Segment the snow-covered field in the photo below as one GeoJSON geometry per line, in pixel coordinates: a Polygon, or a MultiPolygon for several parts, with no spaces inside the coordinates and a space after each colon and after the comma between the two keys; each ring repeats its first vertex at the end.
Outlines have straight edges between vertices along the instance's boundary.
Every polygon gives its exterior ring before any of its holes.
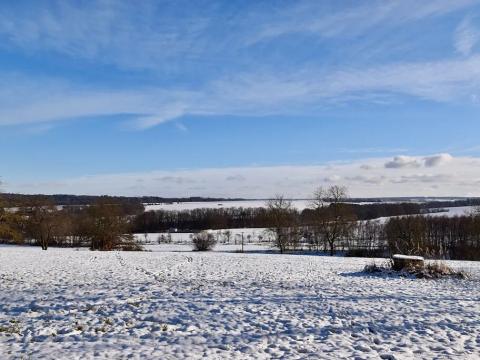
{"type": "MultiPolygon", "coordinates": [[[[241,200],[237,201],[205,202],[179,202],[159,204],[145,204],[145,211],[156,210],[169,210],[173,211],[190,210],[202,208],[214,209],[217,208],[231,208],[235,207],[252,208],[266,207],[266,200],[241,200]]],[[[302,210],[309,206],[311,200],[293,200],[292,205],[300,210],[302,210]]]]}
{"type": "MultiPolygon", "coordinates": [[[[214,209],[215,208],[230,208],[234,207],[253,208],[266,207],[266,200],[246,200],[244,201],[207,202],[179,202],[168,204],[145,204],[145,211],[158,210],[168,210],[173,211],[190,210],[204,208],[214,209]]],[[[437,210],[440,212],[434,212],[427,215],[431,216],[446,216],[451,217],[456,216],[469,215],[478,207],[472,206],[466,206],[462,207],[449,207],[430,210],[437,210]]],[[[293,200],[292,205],[296,208],[301,211],[311,206],[311,200],[293,200]]],[[[385,221],[389,217],[378,218],[381,221],[385,221]]],[[[368,202],[358,204],[369,204],[368,202]]]]}
{"type": "Polygon", "coordinates": [[[442,208],[442,210],[446,210],[440,212],[428,214],[430,216],[446,216],[450,217],[459,216],[470,215],[475,211],[477,207],[473,206],[465,206],[463,207],[452,207],[442,208]]]}
{"type": "MultiPolygon", "coordinates": [[[[215,237],[218,243],[241,244],[242,242],[242,237],[245,244],[249,243],[270,242],[273,240],[273,235],[265,228],[232,228],[228,229],[209,230],[215,237]]],[[[164,243],[168,241],[176,244],[180,243],[187,244],[191,243],[194,233],[166,233],[148,233],[140,234],[142,233],[133,234],[138,242],[145,244],[156,244],[160,242],[164,243]]]]}
{"type": "MultiPolygon", "coordinates": [[[[252,253],[241,254],[229,251],[232,247],[219,247],[212,253],[193,253],[188,246],[157,245],[150,247],[153,252],[91,252],[86,250],[54,249],[43,252],[39,248],[6,246],[0,248],[0,358],[57,359],[122,358],[145,359],[209,358],[214,359],[278,358],[297,359],[340,359],[345,358],[382,359],[477,359],[480,352],[480,264],[471,262],[450,262],[453,267],[465,269],[475,275],[473,280],[444,280],[434,281],[368,276],[358,272],[372,259],[252,253]]],[[[251,245],[251,249],[262,249],[251,245]]]]}

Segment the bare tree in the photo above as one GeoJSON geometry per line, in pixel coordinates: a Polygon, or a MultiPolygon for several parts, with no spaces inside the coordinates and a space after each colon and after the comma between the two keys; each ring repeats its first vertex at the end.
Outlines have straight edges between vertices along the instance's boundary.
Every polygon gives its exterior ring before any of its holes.
{"type": "Polygon", "coordinates": [[[283,195],[277,195],[272,199],[267,201],[266,205],[268,212],[269,221],[271,225],[268,230],[273,236],[275,246],[279,248],[280,253],[284,253],[288,248],[289,244],[291,241],[291,236],[292,228],[295,222],[295,213],[292,207],[292,201],[285,199],[283,195]]]}
{"type": "Polygon", "coordinates": [[[52,204],[46,201],[38,200],[28,207],[22,209],[22,213],[25,214],[26,224],[26,228],[28,235],[32,238],[41,246],[42,250],[47,250],[57,234],[56,233],[59,227],[59,220],[57,208],[52,204]]]}
{"type": "Polygon", "coordinates": [[[228,243],[229,245],[231,236],[231,232],[230,230],[226,230],[223,232],[224,238],[224,243],[228,243]]]}
{"type": "Polygon", "coordinates": [[[315,233],[315,238],[317,249],[322,241],[325,249],[328,246],[331,256],[335,254],[336,246],[340,239],[347,238],[350,234],[356,219],[350,207],[345,202],[348,198],[348,191],[347,187],[334,185],[328,188],[324,188],[320,187],[314,192],[311,206],[314,211],[315,233]]]}
{"type": "Polygon", "coordinates": [[[90,246],[91,250],[113,250],[117,249],[130,250],[141,250],[141,246],[135,243],[133,236],[130,231],[130,224],[127,216],[123,213],[122,208],[118,205],[100,201],[96,204],[91,206],[87,209],[88,217],[86,230],[87,236],[90,240],[90,246]]]}

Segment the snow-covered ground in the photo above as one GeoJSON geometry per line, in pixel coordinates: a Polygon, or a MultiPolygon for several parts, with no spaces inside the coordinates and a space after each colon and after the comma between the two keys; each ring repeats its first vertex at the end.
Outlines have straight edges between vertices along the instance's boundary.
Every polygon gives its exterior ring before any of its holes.
{"type": "MultiPolygon", "coordinates": [[[[190,210],[202,208],[207,208],[211,209],[220,208],[231,208],[235,207],[252,208],[266,207],[266,200],[241,200],[237,201],[231,201],[209,202],[179,202],[159,204],[145,204],[145,211],[156,210],[170,210],[175,211],[186,210],[190,210]]],[[[309,206],[311,200],[293,200],[292,205],[298,209],[302,210],[309,206]]]]}
{"type": "Polygon", "coordinates": [[[439,210],[444,210],[446,211],[442,211],[428,214],[430,216],[446,216],[450,217],[467,215],[471,215],[477,208],[476,206],[465,206],[463,207],[450,207],[438,209],[439,210]]]}
{"type": "MultiPolygon", "coordinates": [[[[145,204],[145,211],[156,210],[169,210],[174,211],[189,210],[205,208],[211,209],[222,208],[231,208],[235,207],[252,208],[266,207],[267,200],[241,200],[237,201],[204,202],[180,202],[156,204],[145,204]]],[[[302,200],[292,200],[292,205],[299,210],[303,210],[311,206],[311,200],[304,199],[302,200]]],[[[462,214],[474,207],[469,206],[464,207],[447,207],[446,209],[453,213],[462,214]]],[[[359,204],[374,204],[371,202],[360,202],[359,204]]],[[[424,201],[432,201],[439,200],[441,199],[427,199],[424,201]]],[[[386,204],[390,202],[382,202],[386,204]]]]}
{"type": "MultiPolygon", "coordinates": [[[[242,242],[242,237],[245,244],[249,243],[270,242],[273,240],[271,232],[264,228],[233,228],[229,229],[208,230],[213,234],[214,234],[218,243],[241,244],[242,242]]],[[[190,244],[194,233],[177,233],[173,232],[171,233],[148,233],[140,234],[142,233],[133,234],[138,242],[145,244],[154,244],[169,242],[177,244],[179,243],[190,244]]]]}
{"type": "MultiPolygon", "coordinates": [[[[0,247],[0,358],[62,359],[119,358],[148,359],[206,358],[215,359],[279,358],[296,359],[336,359],[349,358],[370,359],[430,359],[434,358],[477,359],[480,352],[480,264],[471,262],[450,262],[455,268],[463,268],[475,275],[473,280],[443,280],[435,281],[367,276],[359,272],[371,259],[253,253],[240,254],[231,251],[232,247],[217,246],[215,253],[192,253],[186,245],[157,245],[150,248],[153,252],[94,252],[70,249],[50,249],[44,253],[36,247],[0,247]]],[[[250,249],[262,249],[252,244],[250,249]]]]}

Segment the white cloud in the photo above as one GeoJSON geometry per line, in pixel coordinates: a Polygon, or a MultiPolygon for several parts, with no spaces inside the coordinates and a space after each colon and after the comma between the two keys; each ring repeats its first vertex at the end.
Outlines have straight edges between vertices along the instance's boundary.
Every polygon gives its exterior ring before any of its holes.
{"type": "Polygon", "coordinates": [[[402,156],[397,156],[392,160],[389,161],[385,163],[385,168],[392,169],[413,168],[419,168],[421,165],[420,161],[416,158],[407,156],[404,156],[400,155],[402,156]]]}
{"type": "Polygon", "coordinates": [[[416,168],[424,167],[431,168],[443,165],[453,160],[453,157],[449,154],[440,154],[428,156],[423,158],[407,156],[402,155],[394,157],[393,159],[386,162],[384,166],[388,169],[416,168]]]}
{"type": "Polygon", "coordinates": [[[426,167],[434,167],[438,166],[443,165],[453,160],[453,157],[449,154],[438,154],[440,155],[435,155],[423,158],[426,167]]]}
{"type": "Polygon", "coordinates": [[[228,181],[240,182],[244,182],[246,179],[245,177],[239,174],[235,174],[237,175],[231,175],[227,176],[225,180],[228,181]]]}
{"type": "Polygon", "coordinates": [[[353,197],[406,196],[480,196],[480,189],[478,185],[480,178],[480,158],[468,157],[451,157],[441,166],[426,166],[428,160],[442,158],[441,155],[415,157],[404,159],[403,163],[422,164],[421,167],[407,166],[399,167],[394,171],[383,166],[389,160],[384,158],[372,158],[345,163],[305,166],[279,166],[194,169],[88,176],[78,178],[57,180],[40,183],[10,183],[7,178],[3,187],[5,191],[32,193],[65,193],[88,194],[181,196],[214,196],[258,198],[264,198],[280,193],[293,197],[308,197],[317,186],[336,184],[348,186],[353,197]],[[368,166],[368,171],[361,169],[361,165],[368,166]]]}
{"type": "Polygon", "coordinates": [[[457,52],[465,56],[470,55],[474,47],[480,39],[480,31],[473,25],[470,17],[467,17],[460,23],[455,32],[454,39],[454,45],[457,52]]]}

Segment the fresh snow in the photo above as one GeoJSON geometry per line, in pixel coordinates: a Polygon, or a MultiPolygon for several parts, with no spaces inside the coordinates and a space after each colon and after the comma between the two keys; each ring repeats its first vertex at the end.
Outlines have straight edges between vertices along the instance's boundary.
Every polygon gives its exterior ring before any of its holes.
{"type": "MultiPolygon", "coordinates": [[[[145,204],[145,211],[158,210],[169,210],[173,211],[190,210],[205,208],[209,209],[230,208],[255,208],[266,207],[267,200],[237,200],[239,201],[197,202],[180,202],[156,204],[145,204]]],[[[302,210],[309,206],[311,200],[292,200],[292,206],[296,207],[298,210],[302,210]]]]}
{"type": "MultiPolygon", "coordinates": [[[[480,352],[480,264],[472,262],[449,262],[450,266],[470,272],[474,277],[470,280],[425,280],[367,275],[360,272],[372,259],[262,253],[236,253],[233,246],[217,246],[216,251],[208,253],[191,252],[187,245],[157,245],[147,247],[152,252],[92,252],[84,250],[50,248],[46,253],[35,247],[0,246],[0,358],[62,359],[119,358],[148,359],[266,359],[275,358],[298,359],[430,359],[434,358],[475,359],[480,352]]],[[[249,245],[248,250],[262,250],[261,246],[249,245]]]]}
{"type": "Polygon", "coordinates": [[[414,256],[398,254],[396,254],[392,256],[393,259],[406,260],[420,261],[424,261],[424,257],[418,256],[414,256]]]}
{"type": "MultiPolygon", "coordinates": [[[[430,213],[427,215],[431,216],[445,216],[450,217],[459,216],[470,215],[475,211],[477,207],[475,206],[466,206],[462,207],[450,207],[438,209],[439,210],[445,210],[440,212],[430,213]]],[[[433,209],[431,210],[435,210],[437,209],[433,209]]]]}
{"type": "MultiPolygon", "coordinates": [[[[262,242],[270,242],[274,239],[272,233],[265,228],[232,228],[228,229],[207,230],[214,235],[219,243],[223,243],[228,242],[228,238],[225,233],[228,231],[230,235],[229,239],[229,243],[236,244],[241,244],[242,236],[245,244],[255,242],[255,243],[262,242]]],[[[151,243],[157,244],[160,238],[167,239],[170,237],[172,243],[177,243],[190,244],[195,233],[187,232],[166,232],[162,233],[138,233],[134,234],[136,240],[142,243],[153,244],[151,243]]]]}

